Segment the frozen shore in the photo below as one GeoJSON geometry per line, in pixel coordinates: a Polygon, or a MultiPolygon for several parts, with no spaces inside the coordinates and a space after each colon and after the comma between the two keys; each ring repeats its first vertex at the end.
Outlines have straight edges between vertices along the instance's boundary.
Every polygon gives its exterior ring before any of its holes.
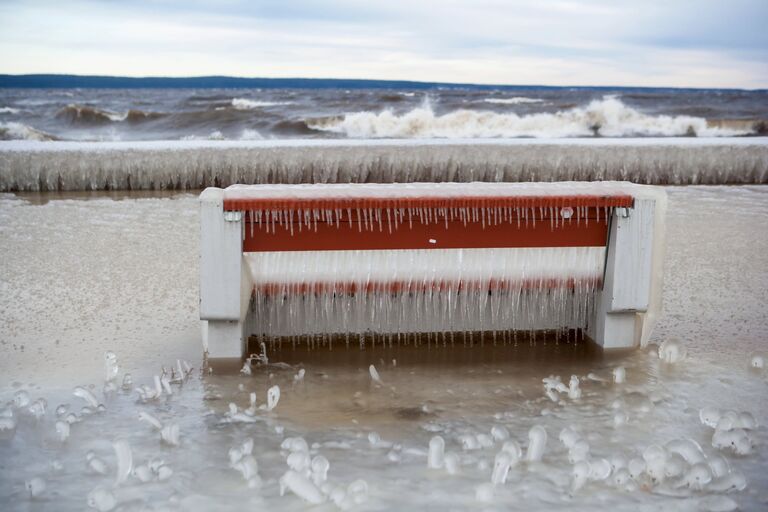
{"type": "Polygon", "coordinates": [[[194,190],[213,185],[224,186],[234,183],[326,183],[345,182],[486,181],[491,182],[597,180],[623,180],[649,184],[768,184],[768,137],[743,138],[532,139],[372,140],[161,141],[143,142],[48,142],[16,141],[0,142],[0,191],[175,190],[194,190]]]}

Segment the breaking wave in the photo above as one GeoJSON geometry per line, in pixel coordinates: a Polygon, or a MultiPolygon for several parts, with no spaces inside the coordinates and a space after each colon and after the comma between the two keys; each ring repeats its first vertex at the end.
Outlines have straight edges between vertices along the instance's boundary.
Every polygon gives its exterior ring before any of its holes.
{"type": "Polygon", "coordinates": [[[749,135],[755,133],[754,129],[710,126],[706,119],[692,116],[673,116],[644,114],[626,105],[616,98],[608,97],[596,100],[583,107],[576,107],[554,113],[541,113],[525,115],[468,110],[457,110],[438,116],[428,104],[399,115],[388,110],[379,113],[367,112],[350,113],[338,118],[326,118],[307,121],[307,126],[315,130],[337,133],[354,138],[507,138],[520,137],[553,138],[597,136],[614,137],[691,136],[705,136],[709,137],[749,135]]]}
{"type": "Polygon", "coordinates": [[[145,112],[140,110],[132,109],[122,113],[118,113],[100,109],[86,105],[70,104],[57,112],[55,117],[60,120],[72,125],[85,126],[97,126],[109,124],[115,122],[140,122],[148,120],[157,119],[165,116],[165,114],[154,112],[145,112]]]}
{"type": "Polygon", "coordinates": [[[0,107],[0,114],[17,114],[20,110],[15,108],[5,106],[7,107],[0,107]]]}
{"type": "MultiPolygon", "coordinates": [[[[181,137],[179,140],[186,141],[218,141],[231,140],[233,139],[226,137],[220,130],[216,130],[206,135],[189,135],[181,137]]],[[[240,135],[233,140],[249,141],[256,140],[261,140],[265,138],[256,130],[252,129],[244,129],[240,133],[240,135]]]]}
{"type": "Polygon", "coordinates": [[[482,101],[493,104],[509,104],[513,105],[520,104],[541,103],[545,101],[537,98],[519,97],[514,97],[510,98],[487,98],[482,101]]]}
{"type": "Polygon", "coordinates": [[[269,101],[260,101],[243,98],[234,98],[231,102],[232,107],[238,110],[250,110],[258,108],[266,107],[279,106],[289,105],[293,102],[269,101]]]}
{"type": "Polygon", "coordinates": [[[16,122],[9,122],[5,123],[0,123],[0,140],[6,141],[11,140],[51,141],[60,139],[52,135],[24,124],[16,122]]]}

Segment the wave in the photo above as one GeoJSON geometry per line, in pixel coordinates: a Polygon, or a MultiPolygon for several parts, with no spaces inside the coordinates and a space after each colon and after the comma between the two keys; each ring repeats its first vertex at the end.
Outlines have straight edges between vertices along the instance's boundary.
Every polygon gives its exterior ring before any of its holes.
{"type": "Polygon", "coordinates": [[[123,113],[118,113],[100,109],[91,106],[75,104],[70,104],[56,112],[55,117],[72,125],[85,126],[99,126],[124,121],[136,123],[160,118],[165,116],[166,114],[155,112],[146,112],[135,109],[131,109],[123,113]]]}
{"type": "MultiPolygon", "coordinates": [[[[311,124],[304,120],[282,120],[272,125],[271,130],[275,133],[281,135],[287,135],[296,136],[317,134],[317,130],[309,125],[311,124]]],[[[318,122],[322,122],[321,120],[325,118],[319,118],[320,120],[314,120],[318,122]]]]}
{"type": "Polygon", "coordinates": [[[76,104],[70,104],[61,109],[56,113],[55,117],[68,123],[74,125],[83,125],[90,126],[107,124],[118,121],[122,121],[124,117],[123,115],[89,106],[76,104]]]}
{"type": "Polygon", "coordinates": [[[401,93],[384,93],[379,96],[379,100],[383,102],[401,102],[406,100],[406,96],[401,93]]]}
{"type": "Polygon", "coordinates": [[[512,104],[510,105],[522,104],[541,103],[545,101],[543,99],[523,97],[514,97],[510,98],[487,98],[482,101],[494,104],[512,104]]]}
{"type": "Polygon", "coordinates": [[[8,122],[6,123],[0,123],[0,140],[6,141],[11,140],[49,141],[61,140],[55,136],[21,123],[15,122],[8,122]]]}
{"type": "MultiPolygon", "coordinates": [[[[215,130],[207,135],[202,136],[198,135],[189,135],[181,137],[179,140],[186,141],[218,141],[233,140],[227,137],[219,130],[215,130]]],[[[234,139],[235,140],[247,141],[262,140],[265,138],[256,130],[252,129],[243,129],[238,137],[234,139]]]]}
{"type": "Polygon", "coordinates": [[[8,106],[4,107],[0,107],[0,114],[17,114],[20,110],[12,107],[6,107],[8,106]]]}
{"type": "Polygon", "coordinates": [[[599,136],[610,137],[701,136],[711,137],[755,134],[754,129],[738,129],[710,125],[705,118],[686,116],[646,115],[626,105],[614,97],[607,97],[600,100],[595,100],[583,107],[577,107],[552,113],[539,113],[520,116],[513,113],[501,113],[460,109],[441,115],[436,115],[431,106],[427,104],[400,115],[387,110],[379,113],[367,112],[349,113],[335,121],[331,117],[307,121],[307,125],[314,130],[332,132],[355,138],[510,138],[519,137],[554,138],[599,136]]]}
{"type": "Polygon", "coordinates": [[[234,98],[231,102],[232,107],[238,110],[249,110],[266,107],[290,105],[293,102],[269,101],[260,101],[243,98],[234,98]]]}
{"type": "Polygon", "coordinates": [[[200,141],[204,140],[215,141],[222,141],[226,140],[226,138],[221,131],[216,130],[205,136],[195,135],[190,135],[182,136],[179,140],[186,141],[200,141]]]}
{"type": "Polygon", "coordinates": [[[158,119],[163,118],[169,115],[164,113],[156,112],[148,112],[136,109],[129,109],[124,115],[122,120],[131,123],[136,123],[158,119]]]}

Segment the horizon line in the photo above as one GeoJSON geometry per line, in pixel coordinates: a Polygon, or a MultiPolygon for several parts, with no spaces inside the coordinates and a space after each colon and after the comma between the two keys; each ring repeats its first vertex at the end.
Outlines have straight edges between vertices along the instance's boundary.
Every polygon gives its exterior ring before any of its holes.
{"type": "MultiPolygon", "coordinates": [[[[42,73],[14,74],[0,73],[0,88],[36,88],[40,89],[51,88],[67,89],[88,88],[132,88],[127,86],[100,84],[74,84],[78,80],[87,82],[108,81],[160,82],[209,81],[215,80],[241,82],[308,82],[325,83],[327,88],[333,88],[333,83],[345,83],[349,85],[365,85],[371,88],[383,88],[388,85],[409,86],[420,89],[429,89],[443,87],[478,89],[624,89],[647,90],[718,91],[768,92],[768,88],[704,87],[620,85],[576,85],[514,84],[498,84],[388,79],[318,77],[253,77],[222,75],[203,75],[176,77],[164,76],[90,75],[59,73],[42,73]],[[57,80],[64,82],[53,86],[53,82],[57,80]]],[[[220,84],[197,85],[177,88],[244,88],[248,84],[224,86],[220,84]]],[[[167,86],[149,83],[143,84],[141,88],[170,88],[167,86]]],[[[311,87],[291,86],[286,84],[281,88],[319,88],[311,87]]],[[[267,83],[257,87],[271,87],[267,83]]]]}

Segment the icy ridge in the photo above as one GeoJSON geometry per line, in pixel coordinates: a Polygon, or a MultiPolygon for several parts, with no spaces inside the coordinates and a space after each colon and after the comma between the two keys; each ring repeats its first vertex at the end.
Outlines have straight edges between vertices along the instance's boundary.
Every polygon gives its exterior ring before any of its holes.
{"type": "Polygon", "coordinates": [[[754,137],[739,139],[580,139],[558,140],[455,140],[449,141],[401,140],[353,141],[347,140],[233,141],[194,141],[119,143],[81,143],[14,141],[0,143],[0,191],[39,191],[196,189],[234,184],[288,183],[495,182],[620,180],[648,184],[745,184],[768,183],[768,138],[754,137]]]}

